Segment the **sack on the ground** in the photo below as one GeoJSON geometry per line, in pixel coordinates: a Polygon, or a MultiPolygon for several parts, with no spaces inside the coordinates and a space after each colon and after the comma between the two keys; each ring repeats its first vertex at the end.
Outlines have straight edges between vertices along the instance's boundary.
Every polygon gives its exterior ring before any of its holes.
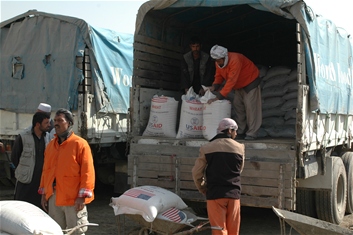
{"type": "Polygon", "coordinates": [[[42,210],[36,206],[27,202],[14,200],[7,200],[3,201],[0,201],[0,206],[1,210],[0,217],[0,231],[5,232],[11,234],[19,234],[24,235],[28,234],[33,235],[58,235],[63,234],[60,226],[47,214],[42,210]]]}
{"type": "Polygon", "coordinates": [[[162,213],[171,208],[174,207],[178,209],[183,209],[187,208],[187,206],[180,197],[176,194],[168,190],[155,186],[140,186],[128,190],[118,198],[112,198],[112,202],[111,205],[114,209],[115,215],[124,214],[138,214],[142,216],[147,222],[153,222],[159,213],[162,213]]]}

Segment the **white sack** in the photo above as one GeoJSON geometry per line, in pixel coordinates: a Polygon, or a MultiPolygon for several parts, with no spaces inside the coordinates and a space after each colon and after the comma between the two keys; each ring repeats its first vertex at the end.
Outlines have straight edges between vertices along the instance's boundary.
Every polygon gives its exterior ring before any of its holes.
{"type": "Polygon", "coordinates": [[[1,210],[0,217],[0,231],[5,232],[11,234],[19,234],[24,235],[28,234],[35,235],[58,235],[63,234],[60,226],[47,214],[42,210],[36,206],[27,202],[14,200],[5,200],[0,202],[0,206],[1,210]]]}
{"type": "Polygon", "coordinates": [[[231,116],[231,102],[228,100],[217,100],[210,104],[204,104],[203,113],[203,125],[202,132],[205,139],[209,140],[213,138],[217,133],[217,130],[219,122],[224,118],[230,118],[231,116]]]}
{"type": "Polygon", "coordinates": [[[261,97],[264,99],[268,98],[273,97],[283,96],[287,91],[287,89],[285,87],[281,86],[272,86],[274,87],[270,87],[264,88],[261,92],[261,97]]]}
{"type": "Polygon", "coordinates": [[[289,91],[291,92],[287,92],[283,97],[283,99],[288,100],[293,99],[298,97],[298,92],[296,91],[289,91]]]}
{"type": "Polygon", "coordinates": [[[176,126],[177,116],[178,102],[173,97],[159,96],[155,95],[151,101],[151,106],[149,120],[146,128],[144,132],[143,131],[143,136],[155,136],[172,137],[176,137],[176,126]]]}
{"type": "Polygon", "coordinates": [[[284,125],[282,126],[274,126],[267,128],[265,128],[266,132],[270,135],[269,136],[277,138],[279,137],[288,138],[295,138],[295,126],[291,125],[284,125]]]}
{"type": "Polygon", "coordinates": [[[286,112],[281,110],[281,109],[277,107],[277,108],[268,109],[262,110],[262,117],[263,119],[269,117],[279,117],[284,116],[286,112]]]}
{"type": "Polygon", "coordinates": [[[263,79],[265,81],[266,81],[270,78],[274,76],[286,74],[287,76],[291,71],[291,69],[289,67],[285,66],[276,66],[269,68],[266,75],[263,79]]]}
{"type": "Polygon", "coordinates": [[[277,75],[270,78],[265,82],[263,88],[271,87],[276,86],[283,86],[291,81],[289,75],[285,74],[281,74],[283,75],[277,75]]]}
{"type": "Polygon", "coordinates": [[[296,109],[297,105],[297,100],[296,98],[294,99],[288,100],[281,106],[281,110],[284,111],[290,111],[296,109]]]}
{"type": "Polygon", "coordinates": [[[173,223],[186,223],[188,219],[187,214],[182,211],[174,207],[173,207],[163,212],[158,214],[157,217],[159,219],[175,222],[173,223]]]}
{"type": "Polygon", "coordinates": [[[294,110],[287,111],[284,116],[285,121],[286,120],[291,119],[295,119],[296,117],[296,109],[292,109],[294,110]]]}
{"type": "Polygon", "coordinates": [[[285,100],[281,97],[271,97],[264,99],[264,100],[262,104],[262,108],[263,110],[268,109],[270,109],[281,106],[284,104],[285,100]]]}
{"type": "Polygon", "coordinates": [[[124,214],[138,214],[142,216],[147,222],[153,222],[157,215],[173,207],[180,209],[184,209],[188,207],[179,196],[175,194],[168,190],[155,186],[140,186],[128,190],[118,198],[112,198],[112,203],[110,204],[114,209],[115,215],[124,214]]]}
{"type": "Polygon", "coordinates": [[[286,92],[289,92],[298,91],[298,85],[297,81],[293,81],[291,82],[286,84],[283,88],[286,92]]]}
{"type": "Polygon", "coordinates": [[[267,117],[262,120],[262,125],[263,127],[267,127],[283,125],[285,123],[285,119],[284,121],[283,117],[267,117]]]}
{"type": "Polygon", "coordinates": [[[203,124],[203,104],[199,101],[195,99],[196,100],[182,100],[182,103],[180,115],[179,129],[176,138],[180,139],[181,138],[203,138],[203,132],[202,134],[203,124]]]}

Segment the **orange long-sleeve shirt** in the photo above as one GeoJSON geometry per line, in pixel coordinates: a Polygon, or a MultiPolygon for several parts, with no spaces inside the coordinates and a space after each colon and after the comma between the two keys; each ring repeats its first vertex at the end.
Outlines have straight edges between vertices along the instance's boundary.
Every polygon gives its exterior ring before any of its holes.
{"type": "Polygon", "coordinates": [[[95,173],[94,169],[92,153],[87,141],[72,133],[64,142],[59,145],[57,137],[54,138],[48,145],[45,151],[44,163],[40,186],[38,193],[45,194],[47,201],[53,194],[53,184],[55,178],[56,200],[56,206],[73,206],[77,197],[85,197],[85,204],[90,203],[94,198],[95,173]]]}
{"type": "Polygon", "coordinates": [[[255,80],[259,75],[259,71],[255,64],[250,60],[246,57],[240,53],[228,52],[228,64],[224,68],[220,68],[216,63],[216,68],[215,79],[213,83],[219,85],[226,81],[225,86],[221,89],[220,94],[224,97],[226,97],[232,89],[233,90],[240,89],[245,87],[255,80]]]}

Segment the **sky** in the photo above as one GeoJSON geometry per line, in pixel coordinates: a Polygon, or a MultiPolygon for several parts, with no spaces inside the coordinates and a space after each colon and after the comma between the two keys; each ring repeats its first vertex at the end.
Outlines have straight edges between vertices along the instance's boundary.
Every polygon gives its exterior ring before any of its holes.
{"type": "MultiPolygon", "coordinates": [[[[102,1],[62,1],[58,0],[54,1],[50,0],[42,1],[33,1],[29,0],[23,1],[14,1],[16,0],[5,1],[1,0],[1,22],[33,9],[44,12],[76,17],[84,20],[92,26],[105,28],[124,33],[134,33],[135,25],[135,20],[139,7],[147,0],[124,0],[102,1]]],[[[350,34],[353,34],[353,17],[351,4],[353,0],[337,0],[333,1],[327,0],[305,0],[306,3],[313,9],[316,14],[319,14],[331,20],[339,27],[345,28],[350,34]]]]}

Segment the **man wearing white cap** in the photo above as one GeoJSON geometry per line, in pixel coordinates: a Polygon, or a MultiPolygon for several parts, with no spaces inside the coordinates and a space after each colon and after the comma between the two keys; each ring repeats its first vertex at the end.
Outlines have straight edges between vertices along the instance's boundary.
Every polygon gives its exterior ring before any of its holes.
{"type": "MultiPolygon", "coordinates": [[[[48,114],[50,117],[51,113],[51,105],[45,103],[41,103],[38,105],[37,112],[44,112],[48,114]]],[[[50,127],[48,131],[50,133],[54,127],[54,123],[52,119],[50,119],[50,127]]],[[[53,135],[52,137],[49,139],[52,139],[53,135]]]]}
{"type": "Polygon", "coordinates": [[[216,230],[212,230],[212,235],[238,235],[240,227],[240,204],[241,186],[240,175],[244,167],[245,151],[245,146],[234,140],[237,134],[236,132],[238,127],[236,122],[232,119],[228,118],[224,118],[218,125],[217,134],[210,142],[200,147],[199,155],[192,170],[192,174],[194,182],[198,190],[206,196],[207,204],[208,216],[211,226],[220,227],[224,229],[222,231],[216,230]]]}
{"type": "Polygon", "coordinates": [[[49,104],[43,103],[41,103],[38,105],[37,112],[42,112],[49,113],[50,115],[51,111],[51,106],[49,104]]]}
{"type": "Polygon", "coordinates": [[[235,121],[239,124],[238,135],[246,135],[245,140],[252,140],[257,138],[257,134],[262,122],[262,116],[261,93],[259,71],[255,64],[241,53],[228,52],[227,48],[217,45],[216,45],[211,48],[210,55],[215,60],[216,68],[215,78],[212,86],[211,91],[217,91],[217,97],[208,101],[209,104],[216,100],[223,99],[233,90],[235,91],[233,103],[235,111],[235,121]],[[225,80],[225,85],[221,89],[221,85],[225,80]]]}
{"type": "Polygon", "coordinates": [[[41,208],[41,195],[37,193],[41,177],[44,160],[44,151],[49,141],[49,135],[47,132],[50,126],[50,115],[46,112],[37,112],[33,115],[31,128],[25,130],[16,137],[11,154],[11,160],[16,168],[15,173],[16,183],[14,199],[28,202],[41,208]]]}

